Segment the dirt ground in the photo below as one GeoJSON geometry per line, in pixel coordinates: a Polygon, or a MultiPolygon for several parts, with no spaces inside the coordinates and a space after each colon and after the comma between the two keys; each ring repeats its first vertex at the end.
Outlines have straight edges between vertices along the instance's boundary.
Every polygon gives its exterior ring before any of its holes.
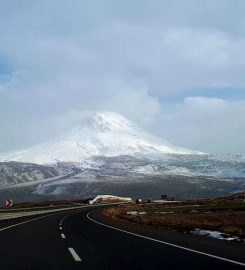
{"type": "Polygon", "coordinates": [[[116,219],[122,219],[139,224],[153,226],[168,229],[182,231],[190,231],[198,229],[217,231],[245,238],[245,192],[240,195],[236,195],[226,198],[218,198],[210,200],[199,200],[174,203],[160,203],[138,204],[134,204],[116,207],[104,210],[104,215],[116,219]]]}

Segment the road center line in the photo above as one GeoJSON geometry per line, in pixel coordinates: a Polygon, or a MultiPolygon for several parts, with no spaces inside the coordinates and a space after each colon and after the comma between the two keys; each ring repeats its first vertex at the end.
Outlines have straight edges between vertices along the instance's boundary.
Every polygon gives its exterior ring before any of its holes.
{"type": "Polygon", "coordinates": [[[64,239],[67,237],[62,233],[61,232],[61,237],[64,239]]]}
{"type": "Polygon", "coordinates": [[[60,227],[60,230],[62,230],[62,227],[60,227]]]}
{"type": "Polygon", "coordinates": [[[69,247],[68,249],[72,256],[74,260],[78,262],[83,260],[81,260],[81,259],[73,248],[69,247]]]}
{"type": "Polygon", "coordinates": [[[126,233],[131,235],[149,240],[163,244],[177,248],[195,253],[210,257],[220,260],[243,266],[245,266],[245,263],[240,262],[221,257],[211,254],[188,248],[178,245],[163,241],[149,237],[142,235],[134,233],[124,230],[108,225],[95,220],[89,216],[91,214],[96,211],[92,211],[87,214],[87,218],[91,221],[98,224],[111,229],[126,233]]]}

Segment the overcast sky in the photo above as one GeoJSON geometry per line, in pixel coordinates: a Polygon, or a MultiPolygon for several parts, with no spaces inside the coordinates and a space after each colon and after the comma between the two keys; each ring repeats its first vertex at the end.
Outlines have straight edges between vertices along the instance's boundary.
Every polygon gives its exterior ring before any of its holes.
{"type": "Polygon", "coordinates": [[[132,120],[145,129],[177,145],[211,153],[222,153],[245,154],[245,0],[213,0],[167,0],[102,0],[41,0],[0,0],[0,152],[28,146],[57,136],[72,125],[84,110],[104,110],[118,112],[132,120]]]}

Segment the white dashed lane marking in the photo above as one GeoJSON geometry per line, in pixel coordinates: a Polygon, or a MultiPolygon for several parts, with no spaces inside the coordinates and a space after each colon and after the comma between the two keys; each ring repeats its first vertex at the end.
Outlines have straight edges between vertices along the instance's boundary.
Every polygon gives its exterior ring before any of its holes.
{"type": "Polygon", "coordinates": [[[61,236],[64,240],[66,237],[62,232],[61,236]]]}
{"type": "Polygon", "coordinates": [[[83,261],[81,259],[76,252],[72,247],[69,247],[68,249],[72,256],[75,261],[78,261],[76,262],[83,261]]]}

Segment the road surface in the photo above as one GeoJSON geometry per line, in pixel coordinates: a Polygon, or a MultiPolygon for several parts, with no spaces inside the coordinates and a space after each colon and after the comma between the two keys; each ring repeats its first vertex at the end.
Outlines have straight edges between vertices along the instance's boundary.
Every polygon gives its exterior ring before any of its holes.
{"type": "Polygon", "coordinates": [[[0,229],[0,269],[36,270],[43,269],[64,269],[68,270],[77,269],[128,269],[132,270],[151,269],[245,269],[245,246],[242,244],[225,242],[220,240],[210,239],[203,237],[174,232],[170,232],[132,224],[120,223],[108,220],[101,215],[101,210],[99,205],[94,213],[95,208],[88,207],[68,213],[56,213],[46,217],[42,217],[16,226],[5,229],[0,229]]]}

